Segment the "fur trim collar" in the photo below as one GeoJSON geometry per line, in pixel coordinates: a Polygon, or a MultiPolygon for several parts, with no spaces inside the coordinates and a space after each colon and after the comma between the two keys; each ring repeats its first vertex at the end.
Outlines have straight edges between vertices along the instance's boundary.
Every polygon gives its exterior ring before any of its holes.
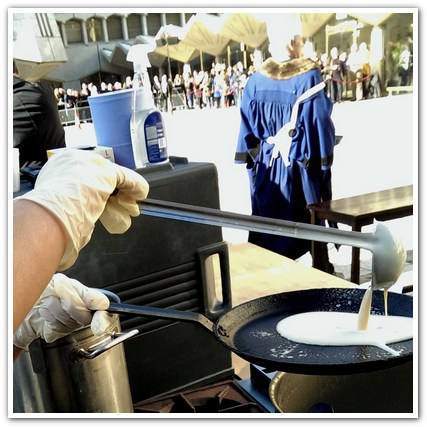
{"type": "Polygon", "coordinates": [[[283,62],[276,62],[273,58],[268,58],[261,66],[257,71],[261,73],[270,78],[277,80],[286,80],[316,68],[318,68],[318,66],[315,62],[310,59],[303,58],[299,58],[283,62]]]}

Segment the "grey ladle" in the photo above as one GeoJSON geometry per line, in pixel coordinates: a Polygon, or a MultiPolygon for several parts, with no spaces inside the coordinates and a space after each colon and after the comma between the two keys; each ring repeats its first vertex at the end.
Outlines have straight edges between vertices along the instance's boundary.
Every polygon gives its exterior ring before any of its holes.
{"type": "Polygon", "coordinates": [[[385,314],[387,314],[387,303],[388,289],[398,280],[406,261],[406,251],[401,241],[395,237],[383,223],[376,221],[374,233],[366,233],[342,230],[321,226],[249,215],[240,214],[209,208],[183,204],[174,202],[147,199],[139,205],[141,214],[177,220],[224,227],[278,235],[327,243],[332,243],[346,245],[368,250],[372,252],[372,282],[363,298],[359,309],[358,324],[358,330],[366,330],[368,326],[370,309],[372,302],[372,294],[374,290],[384,289],[385,314]]]}

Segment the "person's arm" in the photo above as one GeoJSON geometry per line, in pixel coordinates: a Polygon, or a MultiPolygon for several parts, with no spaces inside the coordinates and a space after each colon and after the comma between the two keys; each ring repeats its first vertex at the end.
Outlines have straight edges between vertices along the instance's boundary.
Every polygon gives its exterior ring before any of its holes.
{"type": "MultiPolygon", "coordinates": [[[[53,295],[61,301],[66,300],[73,306],[65,310],[70,314],[74,306],[90,310],[105,310],[104,303],[92,305],[90,299],[85,301],[87,287],[58,276],[52,283],[55,272],[65,270],[73,265],[80,251],[89,241],[98,218],[110,234],[120,234],[126,232],[131,224],[131,218],[140,214],[137,202],[146,198],[149,188],[145,179],[134,171],[112,163],[95,153],[75,149],[56,154],[48,161],[39,174],[33,190],[14,200],[14,226],[13,311],[14,343],[21,348],[25,348],[34,337],[43,337],[43,315],[47,306],[56,319],[55,312],[59,310],[50,305],[49,300],[45,305],[45,299],[53,295]],[[64,287],[71,290],[71,297],[63,291],[64,287]],[[41,310],[36,309],[40,304],[44,304],[41,310]],[[37,325],[32,321],[38,316],[37,325]],[[54,290],[46,289],[50,285],[54,290]]],[[[58,322],[53,328],[62,326],[58,322]]],[[[73,312],[72,319],[78,320],[73,312]]],[[[85,320],[79,324],[88,324],[85,320]]]]}
{"type": "MultiPolygon", "coordinates": [[[[56,270],[65,250],[69,237],[59,220],[45,208],[35,203],[25,200],[17,200],[13,206],[13,315],[13,331],[15,332],[46,287],[56,270]]],[[[14,347],[14,358],[18,355],[21,349],[14,347]]]]}

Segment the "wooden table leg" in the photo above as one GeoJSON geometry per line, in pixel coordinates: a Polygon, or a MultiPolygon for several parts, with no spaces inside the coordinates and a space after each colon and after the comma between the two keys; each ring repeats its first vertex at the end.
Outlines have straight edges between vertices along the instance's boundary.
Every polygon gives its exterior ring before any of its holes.
{"type": "MultiPolygon", "coordinates": [[[[353,247],[352,250],[351,274],[351,279],[350,277],[351,282],[355,283],[356,284],[360,284],[360,248],[353,247]]],[[[361,227],[357,224],[355,224],[352,229],[352,231],[356,231],[360,232],[361,231],[361,227]]]]}
{"type": "MultiPolygon", "coordinates": [[[[318,268],[319,264],[319,247],[318,242],[314,241],[312,241],[311,246],[312,266],[314,268],[318,268]]],[[[316,212],[313,210],[311,210],[311,224],[316,224],[316,212]]]]}
{"type": "MultiPolygon", "coordinates": [[[[312,241],[311,246],[312,263],[312,267],[325,272],[332,274],[333,272],[333,267],[329,260],[327,252],[327,244],[322,242],[312,241]]],[[[313,209],[311,212],[311,224],[320,225],[320,221],[317,217],[316,213],[313,209]]]]}
{"type": "Polygon", "coordinates": [[[352,254],[351,275],[351,282],[355,283],[356,284],[360,284],[360,249],[358,248],[353,247],[352,250],[352,254]]]}

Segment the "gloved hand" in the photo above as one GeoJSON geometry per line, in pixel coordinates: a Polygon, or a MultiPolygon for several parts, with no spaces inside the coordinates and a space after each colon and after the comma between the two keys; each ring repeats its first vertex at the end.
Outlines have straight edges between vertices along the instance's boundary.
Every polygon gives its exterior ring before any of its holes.
{"type": "Polygon", "coordinates": [[[38,176],[33,190],[16,199],[23,199],[30,200],[43,206],[55,215],[62,222],[70,237],[70,241],[57,270],[62,271],[72,266],[77,258],[80,250],[89,242],[96,222],[99,219],[107,230],[114,235],[126,232],[131,224],[131,216],[135,217],[141,214],[136,201],[144,200],[147,196],[149,189],[149,185],[143,177],[134,171],[113,163],[96,153],[84,150],[70,149],[60,153],[54,154],[43,167],[38,176]],[[111,195],[117,189],[117,194],[111,195]]]}
{"type": "Polygon", "coordinates": [[[74,331],[90,324],[93,333],[98,336],[103,334],[109,327],[114,318],[111,314],[104,311],[93,311],[97,310],[106,310],[109,306],[109,299],[99,290],[88,288],[75,279],[70,278],[60,273],[56,273],[40,297],[15,333],[13,341],[15,346],[26,349],[31,342],[39,337],[50,343],[70,334],[74,331]]]}

